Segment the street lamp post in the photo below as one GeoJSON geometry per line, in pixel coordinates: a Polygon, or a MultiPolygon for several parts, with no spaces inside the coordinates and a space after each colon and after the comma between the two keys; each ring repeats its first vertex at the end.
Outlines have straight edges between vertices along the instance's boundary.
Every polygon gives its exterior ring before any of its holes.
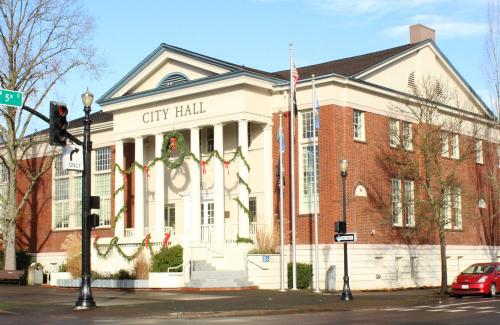
{"type": "MultiPolygon", "coordinates": [[[[347,244],[348,243],[344,242],[344,267],[343,288],[341,296],[341,301],[348,301],[353,299],[349,284],[348,268],[347,251],[347,244]]],[[[343,221],[346,226],[346,232],[347,230],[347,226],[346,203],[346,179],[348,166],[348,162],[345,158],[340,161],[340,167],[342,179],[343,203],[343,221]]]]}
{"type": "Polygon", "coordinates": [[[92,295],[90,272],[90,255],[91,251],[90,242],[90,233],[91,229],[90,224],[90,191],[91,187],[90,168],[90,159],[92,144],[90,140],[90,126],[91,122],[90,117],[91,107],[94,97],[95,96],[87,90],[87,91],[81,95],[85,115],[83,123],[84,127],[83,156],[82,189],[82,267],[80,293],[78,299],[75,304],[75,309],[89,309],[95,307],[96,305],[92,295]]]}

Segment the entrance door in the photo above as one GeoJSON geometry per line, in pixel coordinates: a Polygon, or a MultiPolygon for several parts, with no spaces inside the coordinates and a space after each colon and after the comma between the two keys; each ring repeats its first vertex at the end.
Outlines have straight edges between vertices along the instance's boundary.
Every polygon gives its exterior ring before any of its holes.
{"type": "Polygon", "coordinates": [[[209,243],[214,240],[214,205],[213,201],[206,201],[201,203],[201,227],[202,241],[209,243]]]}

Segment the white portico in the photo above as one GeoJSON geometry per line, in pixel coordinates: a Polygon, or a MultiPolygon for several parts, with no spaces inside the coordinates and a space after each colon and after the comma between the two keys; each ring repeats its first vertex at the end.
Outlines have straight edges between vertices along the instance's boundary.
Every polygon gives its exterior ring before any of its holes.
{"type": "Polygon", "coordinates": [[[115,162],[120,168],[115,170],[115,214],[124,211],[117,219],[114,231],[121,242],[140,242],[150,233],[154,242],[162,242],[170,232],[169,242],[181,243],[186,249],[195,244],[224,244],[236,242],[237,238],[255,238],[259,227],[270,231],[273,223],[272,117],[271,104],[272,78],[243,68],[166,45],[162,45],[148,57],[98,101],[104,110],[113,114],[115,149],[115,162]],[[169,159],[180,163],[175,169],[156,158],[164,157],[166,135],[172,135],[174,130],[177,137],[169,159]],[[132,171],[129,175],[119,169],[132,171]]]}

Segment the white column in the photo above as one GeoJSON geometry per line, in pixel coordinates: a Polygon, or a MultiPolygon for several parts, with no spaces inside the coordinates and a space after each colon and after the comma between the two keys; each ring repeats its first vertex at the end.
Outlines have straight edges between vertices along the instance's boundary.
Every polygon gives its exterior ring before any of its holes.
{"type": "MultiPolygon", "coordinates": [[[[160,160],[155,163],[155,227],[154,232],[155,236],[159,241],[163,241],[165,224],[164,213],[165,201],[164,178],[165,164],[160,160]]],[[[163,137],[163,133],[155,134],[155,157],[161,157],[162,153],[163,137]]]]}
{"type": "Polygon", "coordinates": [[[256,220],[259,222],[265,222],[269,228],[269,232],[272,230],[273,222],[273,170],[272,145],[273,143],[272,130],[272,124],[267,124],[264,128],[263,132],[264,148],[264,162],[263,160],[264,168],[263,172],[264,182],[264,207],[263,212],[264,220],[262,221],[256,220]]]}
{"type": "MultiPolygon", "coordinates": [[[[241,152],[244,158],[248,161],[248,120],[239,120],[238,123],[238,143],[241,148],[241,152]]],[[[245,238],[249,238],[249,219],[248,215],[240,205],[239,210],[239,236],[245,238]]],[[[247,210],[249,206],[249,194],[245,185],[241,183],[239,185],[239,201],[243,204],[247,210]]],[[[245,164],[241,158],[239,164],[239,172],[241,179],[248,184],[248,170],[245,164]]]]}
{"type": "MultiPolygon", "coordinates": [[[[123,140],[117,140],[115,143],[115,164],[119,166],[120,168],[125,169],[124,162],[124,153],[123,140]]],[[[124,237],[125,219],[125,215],[123,211],[117,220],[115,220],[115,224],[114,235],[119,238],[124,237]]],[[[124,190],[122,190],[116,194],[114,199],[115,208],[114,206],[115,216],[123,208],[124,204],[124,190]]],[[[124,185],[124,175],[117,169],[115,169],[115,191],[120,188],[124,185]]]]}
{"type": "MultiPolygon", "coordinates": [[[[223,162],[219,161],[218,159],[214,159],[214,212],[215,234],[215,242],[224,242],[225,238],[224,237],[224,213],[225,209],[224,204],[224,167],[223,162]]],[[[222,158],[224,158],[223,135],[223,123],[218,123],[214,125],[214,149],[219,152],[222,158]]]]}
{"type": "MultiPolygon", "coordinates": [[[[134,170],[135,179],[134,198],[134,218],[135,238],[143,238],[144,236],[144,173],[142,168],[136,166],[134,170]]],[[[143,137],[141,136],[135,138],[135,161],[143,166],[144,163],[144,154],[143,137]]]]}
{"type": "MultiPolygon", "coordinates": [[[[191,199],[191,237],[193,241],[201,241],[201,203],[200,199],[201,195],[200,184],[201,180],[200,169],[200,164],[193,159],[192,158],[190,171],[191,199]]],[[[191,128],[190,141],[192,154],[198,159],[200,159],[199,127],[191,128]]]]}

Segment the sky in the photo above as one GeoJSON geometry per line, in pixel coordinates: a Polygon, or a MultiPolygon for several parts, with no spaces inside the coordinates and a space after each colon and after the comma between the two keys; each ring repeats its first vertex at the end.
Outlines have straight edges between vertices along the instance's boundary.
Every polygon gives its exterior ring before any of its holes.
{"type": "MultiPolygon", "coordinates": [[[[83,115],[80,96],[87,87],[95,94],[96,100],[163,42],[168,44],[234,63],[270,72],[289,69],[289,43],[294,42],[295,62],[298,67],[367,53],[407,44],[409,40],[408,25],[420,23],[436,30],[436,42],[439,48],[471,86],[489,104],[486,71],[485,43],[487,28],[487,0],[162,0],[135,1],[131,0],[85,0],[86,14],[95,18],[95,28],[92,43],[106,61],[106,67],[98,81],[76,71],[58,85],[48,99],[66,102],[70,110],[70,120],[83,115]]],[[[41,109],[43,113],[48,113],[48,104],[41,109]]],[[[93,111],[100,110],[99,105],[94,104],[93,111]]]]}

